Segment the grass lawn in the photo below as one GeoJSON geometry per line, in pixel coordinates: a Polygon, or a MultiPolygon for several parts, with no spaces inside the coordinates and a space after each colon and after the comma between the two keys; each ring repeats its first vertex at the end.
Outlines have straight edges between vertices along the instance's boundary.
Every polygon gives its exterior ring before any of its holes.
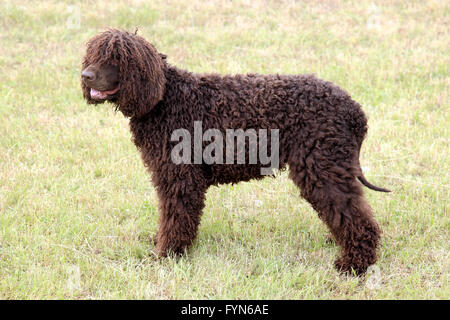
{"type": "Polygon", "coordinates": [[[224,1],[176,0],[128,1],[24,1],[2,0],[0,7],[0,299],[414,299],[450,299],[450,239],[449,213],[450,169],[449,151],[450,104],[450,4],[446,1],[337,1],[224,1]],[[155,259],[149,239],[157,231],[157,197],[136,148],[132,143],[127,120],[109,105],[89,106],[83,101],[80,86],[80,69],[85,41],[108,26],[134,31],[137,25],[139,33],[167,55],[169,63],[197,72],[315,74],[344,88],[362,105],[369,119],[369,134],[363,146],[361,161],[369,181],[393,190],[389,195],[365,190],[383,232],[378,264],[362,279],[337,274],[332,265],[339,247],[326,241],[327,229],[283,171],[274,179],[210,188],[198,237],[188,255],[179,259],[155,259]]]}

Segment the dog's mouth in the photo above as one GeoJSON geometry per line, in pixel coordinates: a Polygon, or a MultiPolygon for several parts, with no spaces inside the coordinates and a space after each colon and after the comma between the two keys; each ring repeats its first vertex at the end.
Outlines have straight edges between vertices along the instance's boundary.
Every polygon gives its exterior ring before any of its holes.
{"type": "Polygon", "coordinates": [[[90,95],[91,99],[98,100],[105,100],[112,97],[112,96],[116,95],[119,90],[119,86],[117,86],[117,87],[111,90],[102,91],[94,89],[95,88],[90,88],[90,95]]]}

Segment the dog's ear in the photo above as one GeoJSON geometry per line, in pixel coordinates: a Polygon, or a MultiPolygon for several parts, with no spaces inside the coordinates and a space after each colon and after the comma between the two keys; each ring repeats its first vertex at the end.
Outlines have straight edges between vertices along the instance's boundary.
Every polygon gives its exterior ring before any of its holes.
{"type": "Polygon", "coordinates": [[[120,58],[119,66],[120,70],[119,97],[117,102],[118,108],[126,117],[141,116],[151,111],[162,98],[164,94],[166,81],[165,72],[166,65],[163,59],[165,59],[164,55],[160,55],[153,46],[143,38],[137,35],[128,34],[126,43],[122,43],[124,49],[120,58]]]}

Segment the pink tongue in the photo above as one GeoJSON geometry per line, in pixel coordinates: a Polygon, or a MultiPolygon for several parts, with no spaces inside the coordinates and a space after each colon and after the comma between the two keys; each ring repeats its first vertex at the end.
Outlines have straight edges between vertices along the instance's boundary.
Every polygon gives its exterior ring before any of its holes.
{"type": "Polygon", "coordinates": [[[91,98],[96,99],[105,99],[107,96],[107,94],[103,92],[96,90],[92,88],[91,87],[90,94],[91,98]]]}

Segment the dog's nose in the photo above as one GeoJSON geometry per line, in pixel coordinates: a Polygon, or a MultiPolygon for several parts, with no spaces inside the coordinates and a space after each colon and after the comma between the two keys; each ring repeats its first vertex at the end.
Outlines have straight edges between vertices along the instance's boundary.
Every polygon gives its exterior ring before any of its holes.
{"type": "Polygon", "coordinates": [[[93,81],[95,78],[95,73],[91,71],[87,70],[83,70],[81,75],[83,79],[84,80],[93,81]]]}

